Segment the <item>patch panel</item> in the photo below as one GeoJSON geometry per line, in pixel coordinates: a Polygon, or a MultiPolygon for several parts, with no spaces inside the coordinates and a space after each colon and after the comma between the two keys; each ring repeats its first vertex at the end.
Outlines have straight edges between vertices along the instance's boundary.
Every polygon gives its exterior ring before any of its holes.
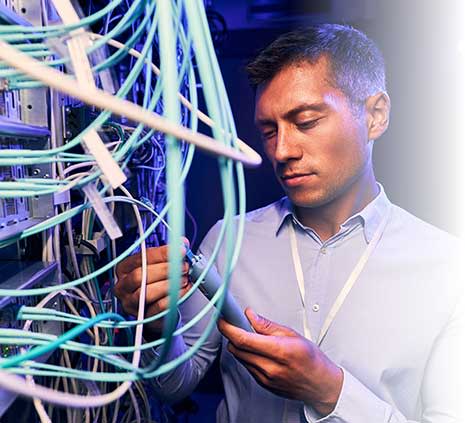
{"type": "MultiPolygon", "coordinates": [[[[10,289],[39,288],[55,284],[60,280],[57,263],[25,262],[20,262],[13,260],[0,261],[0,274],[3,274],[0,284],[0,288],[5,289],[10,289]]],[[[22,306],[26,306],[31,307],[36,306],[43,297],[32,295],[31,296],[9,297],[0,297],[0,328],[8,328],[19,329],[23,327],[24,321],[16,319],[18,312],[22,306]]],[[[62,327],[58,322],[48,321],[35,321],[31,326],[31,331],[59,335],[62,331],[62,327]]],[[[1,346],[0,355],[4,356],[8,353],[10,355],[15,353],[15,346],[1,346]]],[[[53,300],[46,306],[56,309],[60,309],[60,302],[57,300],[53,300]]]]}

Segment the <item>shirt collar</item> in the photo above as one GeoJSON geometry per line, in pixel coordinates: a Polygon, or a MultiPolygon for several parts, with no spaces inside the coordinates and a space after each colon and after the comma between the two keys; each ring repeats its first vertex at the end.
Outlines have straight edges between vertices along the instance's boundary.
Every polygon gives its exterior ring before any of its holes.
{"type": "MultiPolygon", "coordinates": [[[[385,214],[388,210],[391,203],[387,196],[383,187],[381,184],[377,182],[379,189],[378,195],[363,209],[347,219],[341,226],[341,231],[346,230],[353,227],[359,223],[361,223],[363,227],[365,239],[367,243],[371,241],[376,230],[385,214]]],[[[283,197],[280,202],[279,207],[279,216],[280,216],[276,230],[276,236],[290,216],[297,222],[299,222],[294,212],[294,209],[292,204],[288,197],[283,197]]]]}

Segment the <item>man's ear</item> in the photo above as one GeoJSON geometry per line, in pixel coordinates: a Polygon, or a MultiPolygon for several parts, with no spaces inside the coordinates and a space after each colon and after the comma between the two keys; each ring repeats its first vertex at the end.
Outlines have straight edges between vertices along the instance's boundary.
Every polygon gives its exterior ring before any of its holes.
{"type": "Polygon", "coordinates": [[[390,99],[387,93],[383,92],[380,92],[368,98],[365,103],[365,108],[367,121],[368,137],[369,140],[374,140],[380,137],[385,132],[389,125],[390,105],[390,99]]]}

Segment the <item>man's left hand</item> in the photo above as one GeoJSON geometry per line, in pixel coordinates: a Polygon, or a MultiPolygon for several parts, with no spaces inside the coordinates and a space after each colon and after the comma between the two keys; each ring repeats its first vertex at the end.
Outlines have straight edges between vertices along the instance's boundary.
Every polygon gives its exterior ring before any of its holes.
{"type": "Polygon", "coordinates": [[[343,371],[327,357],[315,344],[288,327],[280,325],[254,313],[251,309],[247,308],[245,312],[256,333],[250,333],[234,326],[221,319],[218,323],[218,327],[221,333],[229,340],[228,349],[247,369],[260,385],[278,395],[288,398],[302,401],[322,415],[329,415],[335,407],[342,387],[343,371]]]}

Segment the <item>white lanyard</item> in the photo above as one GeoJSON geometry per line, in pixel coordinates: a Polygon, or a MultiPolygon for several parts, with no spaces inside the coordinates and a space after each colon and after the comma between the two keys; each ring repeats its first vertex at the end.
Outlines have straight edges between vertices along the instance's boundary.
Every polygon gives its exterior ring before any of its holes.
{"type": "MultiPolygon", "coordinates": [[[[324,322],[316,345],[320,345],[339,310],[344,302],[346,298],[362,271],[369,258],[379,242],[387,224],[392,207],[390,206],[383,219],[377,228],[371,242],[369,242],[365,250],[339,294],[331,308],[324,322]]],[[[293,221],[290,224],[290,240],[292,256],[297,280],[304,312],[303,321],[305,337],[310,340],[313,341],[307,321],[305,299],[305,285],[302,265],[298,251],[296,234],[293,221]]]]}

